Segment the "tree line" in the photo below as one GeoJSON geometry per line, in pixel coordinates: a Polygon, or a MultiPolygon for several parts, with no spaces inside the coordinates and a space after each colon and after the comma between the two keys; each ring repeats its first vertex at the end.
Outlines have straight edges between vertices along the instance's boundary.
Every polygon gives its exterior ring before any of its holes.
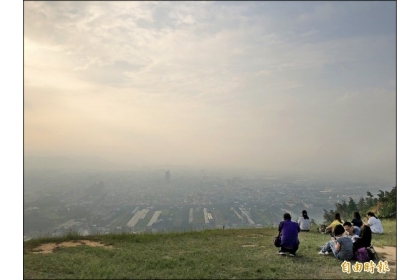
{"type": "Polygon", "coordinates": [[[346,200],[342,200],[342,203],[335,203],[336,209],[327,211],[325,208],[323,213],[324,222],[327,224],[331,223],[334,219],[335,213],[340,213],[341,218],[342,220],[351,221],[353,217],[354,212],[358,211],[362,217],[366,215],[367,212],[373,212],[379,218],[396,218],[397,206],[397,201],[396,186],[394,186],[391,191],[385,191],[379,190],[379,193],[374,197],[371,192],[367,191],[367,197],[361,197],[357,203],[350,196],[348,202],[346,200]]]}

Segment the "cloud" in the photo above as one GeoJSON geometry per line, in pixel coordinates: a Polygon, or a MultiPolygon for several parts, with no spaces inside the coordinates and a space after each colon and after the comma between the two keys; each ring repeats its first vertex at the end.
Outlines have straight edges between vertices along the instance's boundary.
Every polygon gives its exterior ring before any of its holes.
{"type": "MultiPolygon", "coordinates": [[[[362,171],[373,166],[381,166],[376,173],[393,173],[386,166],[395,163],[395,84],[395,30],[389,26],[395,23],[372,11],[364,12],[365,4],[332,3],[248,2],[180,2],[174,5],[170,2],[90,2],[24,2],[25,47],[25,151],[99,155],[104,153],[111,159],[122,161],[225,166],[242,166],[308,172],[335,171],[345,174],[345,169],[362,171]],[[365,21],[365,28],[349,28],[347,23],[359,20],[365,21]],[[350,20],[345,9],[350,9],[354,19],[350,20]]],[[[386,16],[390,6],[377,3],[367,7],[379,8],[386,16]]]]}

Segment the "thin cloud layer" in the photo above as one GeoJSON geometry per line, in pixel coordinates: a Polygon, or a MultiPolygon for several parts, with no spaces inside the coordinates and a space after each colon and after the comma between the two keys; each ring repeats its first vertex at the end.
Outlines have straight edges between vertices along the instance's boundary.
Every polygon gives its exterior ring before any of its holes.
{"type": "Polygon", "coordinates": [[[145,164],[177,164],[197,167],[244,168],[305,175],[321,173],[338,178],[395,180],[396,166],[396,22],[394,2],[179,2],[36,2],[24,2],[24,146],[26,155],[40,155],[95,156],[121,163],[139,166],[145,164]]]}

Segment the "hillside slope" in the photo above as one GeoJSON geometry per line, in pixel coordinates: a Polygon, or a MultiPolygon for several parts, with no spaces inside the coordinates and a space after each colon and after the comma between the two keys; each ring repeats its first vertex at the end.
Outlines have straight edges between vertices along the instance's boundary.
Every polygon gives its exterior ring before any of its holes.
{"type": "Polygon", "coordinates": [[[393,250],[396,254],[396,220],[385,220],[383,223],[385,231],[384,235],[374,235],[372,243],[377,249],[382,260],[387,260],[390,272],[380,273],[375,269],[372,273],[363,271],[344,273],[341,266],[342,262],[337,260],[332,256],[322,256],[317,254],[320,245],[329,240],[329,236],[318,233],[314,229],[310,232],[302,232],[299,236],[301,244],[296,257],[282,256],[276,254],[277,250],[273,245],[272,240],[277,233],[275,228],[209,230],[196,232],[145,234],[127,234],[80,236],[70,234],[65,237],[36,239],[24,242],[24,279],[48,278],[61,279],[70,278],[97,279],[101,278],[122,279],[154,278],[177,279],[247,279],[259,278],[318,279],[323,278],[396,279],[396,262],[393,250]]]}

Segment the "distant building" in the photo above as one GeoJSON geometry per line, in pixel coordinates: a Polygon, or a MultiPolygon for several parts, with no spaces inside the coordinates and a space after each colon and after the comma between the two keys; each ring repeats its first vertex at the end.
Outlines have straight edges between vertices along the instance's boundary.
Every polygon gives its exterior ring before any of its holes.
{"type": "Polygon", "coordinates": [[[170,172],[168,169],[165,174],[165,180],[168,184],[170,181],[170,172]]]}

